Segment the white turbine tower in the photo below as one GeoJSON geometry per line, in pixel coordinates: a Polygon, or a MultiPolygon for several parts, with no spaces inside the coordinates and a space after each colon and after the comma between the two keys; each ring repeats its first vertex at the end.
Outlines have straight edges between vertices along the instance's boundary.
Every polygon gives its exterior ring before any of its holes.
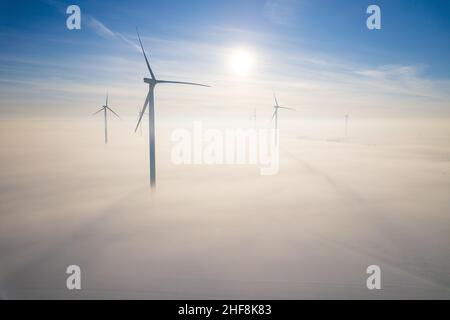
{"type": "Polygon", "coordinates": [[[136,132],[139,126],[146,109],[147,105],[149,105],[149,138],[150,178],[150,186],[153,188],[156,184],[156,174],[155,151],[155,127],[154,104],[154,90],[157,84],[179,84],[201,86],[206,87],[210,87],[207,85],[195,83],[175,81],[161,80],[157,80],[151,68],[141,41],[138,31],[136,30],[142,51],[148,70],[150,74],[151,78],[144,78],[144,82],[149,84],[149,90],[140,115],[138,122],[136,126],[135,131],[136,132]]]}
{"type": "Polygon", "coordinates": [[[279,106],[275,93],[274,94],[275,105],[273,106],[274,110],[273,117],[272,115],[272,120],[274,120],[275,138],[275,143],[277,143],[277,138],[278,120],[278,110],[281,109],[286,109],[295,111],[296,110],[288,107],[279,106]]]}
{"type": "Polygon", "coordinates": [[[120,118],[117,113],[114,112],[108,105],[108,93],[106,97],[106,102],[104,106],[102,106],[100,110],[99,110],[92,115],[94,115],[102,111],[104,111],[105,130],[105,144],[109,143],[108,142],[108,138],[107,123],[107,113],[108,109],[110,111],[120,119],[120,118]]]}

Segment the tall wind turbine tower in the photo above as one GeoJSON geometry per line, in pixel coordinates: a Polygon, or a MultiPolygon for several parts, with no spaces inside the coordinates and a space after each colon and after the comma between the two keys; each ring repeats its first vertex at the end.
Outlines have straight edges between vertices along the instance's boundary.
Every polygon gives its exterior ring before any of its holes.
{"type": "Polygon", "coordinates": [[[195,83],[176,81],[162,80],[158,80],[152,70],[148,60],[137,29],[136,29],[142,51],[148,70],[150,74],[150,78],[144,78],[144,82],[149,85],[149,90],[142,109],[138,122],[136,126],[135,131],[136,132],[139,126],[148,104],[149,108],[149,154],[150,162],[149,160],[150,172],[150,185],[153,189],[156,185],[156,174],[155,151],[155,126],[154,103],[154,90],[157,84],[175,84],[192,85],[206,87],[210,87],[207,85],[195,83]]]}
{"type": "Polygon", "coordinates": [[[105,144],[109,143],[108,142],[108,138],[107,123],[107,114],[108,110],[118,117],[120,120],[120,118],[117,113],[114,112],[108,105],[108,93],[106,96],[106,102],[104,106],[103,106],[97,111],[92,115],[94,115],[102,111],[104,111],[104,118],[105,128],[104,126],[105,134],[105,144]]]}
{"type": "Polygon", "coordinates": [[[277,143],[277,139],[278,119],[278,110],[281,109],[286,109],[295,111],[296,110],[288,107],[279,106],[275,93],[274,94],[275,105],[273,106],[274,110],[273,117],[272,115],[272,120],[274,120],[275,138],[275,143],[277,143]]]}

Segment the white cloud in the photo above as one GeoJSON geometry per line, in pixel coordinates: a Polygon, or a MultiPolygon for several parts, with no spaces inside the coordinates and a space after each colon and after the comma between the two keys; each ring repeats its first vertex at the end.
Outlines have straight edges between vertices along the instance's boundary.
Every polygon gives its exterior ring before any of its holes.
{"type": "MultiPolygon", "coordinates": [[[[191,91],[181,87],[159,87],[158,92],[161,96],[158,104],[170,106],[166,111],[182,108],[183,110],[208,109],[212,112],[233,115],[246,112],[256,107],[262,110],[270,109],[272,89],[276,91],[285,103],[318,114],[327,115],[351,111],[366,115],[396,113],[409,116],[412,109],[424,114],[448,115],[450,81],[427,78],[425,65],[383,65],[375,67],[367,64],[351,63],[346,59],[306,50],[292,39],[271,34],[251,33],[255,40],[252,49],[259,58],[251,76],[245,79],[236,80],[227,70],[227,57],[233,33],[242,34],[242,30],[235,30],[216,28],[212,32],[216,35],[213,42],[187,39],[171,39],[146,36],[146,30],[141,31],[145,48],[150,51],[149,57],[153,70],[159,78],[203,82],[214,86],[198,95],[187,96],[191,91]],[[272,46],[269,52],[267,44],[269,40],[275,43],[287,42],[287,47],[272,46]]],[[[148,75],[140,49],[132,35],[117,32],[93,17],[90,26],[96,33],[107,39],[117,39],[134,50],[122,52],[107,51],[101,57],[87,53],[75,61],[67,61],[66,57],[51,60],[24,56],[11,57],[0,55],[1,68],[16,76],[11,78],[2,77],[2,104],[10,109],[27,108],[38,101],[42,96],[53,97],[53,105],[58,104],[58,100],[75,102],[79,105],[93,98],[100,99],[107,88],[114,94],[122,97],[122,106],[140,104],[146,90],[141,78],[148,75]],[[24,74],[29,87],[30,95],[23,95],[21,89],[13,81],[25,81],[24,74]]],[[[82,108],[69,108],[74,112],[85,113],[90,107],[83,104],[82,108]]]]}
{"type": "Polygon", "coordinates": [[[103,37],[115,37],[115,33],[98,20],[92,16],[91,15],[87,15],[86,17],[88,26],[93,30],[99,35],[103,37]]]}

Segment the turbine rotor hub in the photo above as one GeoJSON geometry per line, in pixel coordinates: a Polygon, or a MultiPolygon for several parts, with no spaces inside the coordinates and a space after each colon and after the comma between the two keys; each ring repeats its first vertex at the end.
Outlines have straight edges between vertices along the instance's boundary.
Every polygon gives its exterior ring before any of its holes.
{"type": "Polygon", "coordinates": [[[144,82],[147,83],[148,83],[152,85],[156,85],[156,80],[155,80],[151,78],[144,78],[144,82]]]}

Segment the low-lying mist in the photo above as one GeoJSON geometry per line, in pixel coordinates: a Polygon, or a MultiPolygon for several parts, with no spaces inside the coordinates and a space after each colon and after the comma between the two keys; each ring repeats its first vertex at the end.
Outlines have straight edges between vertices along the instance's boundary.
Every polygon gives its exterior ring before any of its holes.
{"type": "MultiPolygon", "coordinates": [[[[293,121],[287,117],[280,121],[280,169],[277,175],[262,176],[257,165],[174,165],[171,160],[171,131],[176,128],[193,128],[189,119],[157,122],[157,188],[152,192],[149,187],[147,126],[144,122],[143,134],[133,132],[135,121],[109,120],[109,145],[103,143],[103,123],[100,117],[85,121],[4,121],[0,123],[0,298],[147,298],[154,299],[175,298],[282,298],[289,299],[312,298],[335,299],[450,298],[450,178],[450,125],[445,120],[382,120],[350,119],[347,137],[343,119],[293,121]],[[73,264],[81,266],[82,290],[66,290],[66,267],[73,264]],[[380,266],[382,274],[382,290],[368,290],[366,268],[374,264],[380,266]]],[[[204,127],[229,128],[227,119],[204,121],[204,127]]],[[[251,120],[241,119],[233,125],[253,127],[251,120]]],[[[269,121],[257,121],[257,127],[268,127],[269,121]]]]}

